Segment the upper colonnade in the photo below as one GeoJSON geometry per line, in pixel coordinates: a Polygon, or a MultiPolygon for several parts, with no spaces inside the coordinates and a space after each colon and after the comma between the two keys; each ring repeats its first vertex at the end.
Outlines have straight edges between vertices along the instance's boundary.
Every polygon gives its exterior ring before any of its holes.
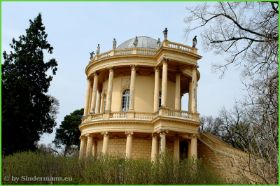
{"type": "MultiPolygon", "coordinates": [[[[176,83],[174,105],[171,109],[175,111],[181,111],[181,98],[184,93],[189,93],[188,108],[189,115],[197,113],[197,105],[196,94],[197,83],[200,75],[197,69],[197,60],[201,58],[201,56],[197,54],[196,43],[193,43],[193,47],[169,41],[167,38],[167,29],[164,32],[164,41],[157,40],[144,36],[136,37],[126,41],[117,47],[116,39],[114,37],[112,50],[100,54],[100,45],[98,44],[96,52],[91,53],[90,61],[86,68],[86,73],[88,80],[88,87],[87,91],[85,112],[84,115],[86,116],[92,113],[98,114],[103,112],[106,113],[111,113],[112,89],[113,85],[114,71],[122,70],[125,68],[130,68],[130,84],[129,89],[130,95],[129,110],[134,112],[134,100],[136,69],[139,71],[145,68],[148,68],[154,72],[154,91],[153,112],[159,111],[159,107],[163,109],[169,109],[166,104],[167,98],[168,81],[171,79],[176,83]],[[101,94],[98,90],[98,82],[108,80],[106,93],[101,94]],[[98,78],[101,74],[102,78],[98,78]],[[104,101],[101,99],[107,99],[104,101]],[[159,104],[159,100],[162,102],[159,104]]],[[[184,113],[179,113],[179,115],[184,115],[184,113]]]]}
{"type": "MultiPolygon", "coordinates": [[[[199,115],[197,111],[197,83],[200,76],[197,63],[201,56],[197,54],[196,43],[191,47],[178,43],[172,42],[167,39],[167,30],[164,30],[164,41],[157,40],[144,36],[136,37],[121,44],[117,47],[116,39],[113,39],[113,45],[112,50],[102,53],[100,52],[101,48],[99,44],[95,53],[91,53],[91,57],[89,63],[86,68],[87,84],[87,90],[83,121],[80,127],[82,135],[88,132],[82,128],[90,128],[92,122],[110,121],[122,119],[136,120],[154,123],[160,118],[175,118],[183,122],[193,123],[195,127],[188,130],[195,131],[199,122],[199,115]],[[188,93],[188,111],[182,111],[181,100],[184,93],[188,93]]],[[[154,130],[160,130],[161,126],[152,128],[154,130]]],[[[106,126],[101,126],[100,131],[105,130],[106,126]]]]}

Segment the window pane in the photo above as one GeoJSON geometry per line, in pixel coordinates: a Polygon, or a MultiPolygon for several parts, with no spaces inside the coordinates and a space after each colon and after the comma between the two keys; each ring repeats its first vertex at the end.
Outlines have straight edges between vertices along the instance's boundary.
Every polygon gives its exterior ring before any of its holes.
{"type": "Polygon", "coordinates": [[[129,96],[130,92],[127,88],[123,93],[122,98],[122,111],[128,111],[129,107],[129,96]]]}

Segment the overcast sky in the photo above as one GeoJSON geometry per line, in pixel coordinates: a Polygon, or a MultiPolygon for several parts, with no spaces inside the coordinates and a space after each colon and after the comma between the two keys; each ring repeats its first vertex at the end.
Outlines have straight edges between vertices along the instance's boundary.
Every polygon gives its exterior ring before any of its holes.
{"type": "MultiPolygon", "coordinates": [[[[111,49],[113,37],[117,39],[118,44],[136,36],[149,36],[156,39],[160,37],[162,41],[163,36],[162,32],[165,27],[169,29],[168,36],[168,40],[176,42],[191,45],[191,41],[194,35],[198,35],[198,44],[199,54],[203,56],[199,63],[199,69],[201,77],[198,83],[198,110],[201,116],[208,115],[217,116],[222,107],[230,109],[236,101],[240,99],[244,93],[240,73],[241,69],[232,66],[222,79],[219,78],[220,74],[213,71],[212,65],[215,63],[223,63],[226,56],[218,56],[203,50],[199,33],[193,33],[186,39],[184,30],[187,27],[183,20],[187,13],[186,7],[198,4],[185,2],[135,3],[120,2],[116,3],[110,2],[84,2],[78,3],[74,2],[48,3],[38,2],[26,3],[12,2],[14,3],[2,2],[2,50],[10,51],[9,45],[13,37],[17,39],[19,35],[25,34],[25,30],[29,25],[29,19],[34,19],[40,11],[48,35],[48,39],[54,48],[54,52],[52,56],[58,60],[58,69],[57,74],[54,78],[49,89],[49,94],[57,98],[60,104],[57,120],[58,126],[65,116],[75,110],[83,107],[85,102],[86,84],[85,68],[89,60],[89,52],[95,50],[98,43],[101,45],[101,53],[111,49]]],[[[44,134],[40,142],[46,144],[51,143],[54,138],[55,134],[44,134]]],[[[183,98],[183,107],[186,111],[187,106],[187,102],[183,98]]]]}

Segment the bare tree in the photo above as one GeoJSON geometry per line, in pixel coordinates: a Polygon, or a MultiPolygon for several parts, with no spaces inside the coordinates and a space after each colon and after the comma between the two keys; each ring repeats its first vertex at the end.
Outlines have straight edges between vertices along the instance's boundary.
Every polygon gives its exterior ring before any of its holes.
{"type": "Polygon", "coordinates": [[[244,84],[248,91],[248,95],[242,103],[231,111],[222,110],[219,117],[222,121],[218,132],[220,137],[234,146],[239,143],[238,147],[250,153],[247,166],[250,169],[243,169],[257,177],[260,182],[265,183],[278,183],[278,12],[278,2],[271,2],[231,2],[209,3],[201,4],[192,8],[188,8],[188,14],[185,20],[188,26],[186,30],[187,34],[194,30],[201,29],[203,44],[206,49],[211,50],[218,54],[226,55],[226,62],[222,64],[216,64],[215,67],[223,73],[232,64],[243,66],[243,70],[244,84]]]}
{"type": "Polygon", "coordinates": [[[273,70],[277,69],[278,61],[278,2],[227,2],[221,2],[219,3],[206,3],[193,8],[187,8],[189,14],[188,15],[185,20],[187,26],[186,30],[187,34],[196,29],[203,29],[201,34],[203,39],[205,48],[211,50],[218,54],[227,54],[229,55],[226,63],[217,65],[219,69],[225,70],[229,64],[236,63],[247,62],[244,64],[248,70],[246,73],[254,73],[262,71],[273,70]]]}

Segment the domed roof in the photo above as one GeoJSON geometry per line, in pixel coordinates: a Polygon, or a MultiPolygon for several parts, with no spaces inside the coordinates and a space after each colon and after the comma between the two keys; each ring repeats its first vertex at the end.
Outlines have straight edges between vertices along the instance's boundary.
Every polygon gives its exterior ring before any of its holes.
{"type": "Polygon", "coordinates": [[[117,48],[118,49],[133,48],[137,47],[135,48],[154,48],[152,49],[158,48],[157,40],[150,37],[144,36],[137,36],[137,40],[136,37],[130,39],[120,44],[117,48]]]}

